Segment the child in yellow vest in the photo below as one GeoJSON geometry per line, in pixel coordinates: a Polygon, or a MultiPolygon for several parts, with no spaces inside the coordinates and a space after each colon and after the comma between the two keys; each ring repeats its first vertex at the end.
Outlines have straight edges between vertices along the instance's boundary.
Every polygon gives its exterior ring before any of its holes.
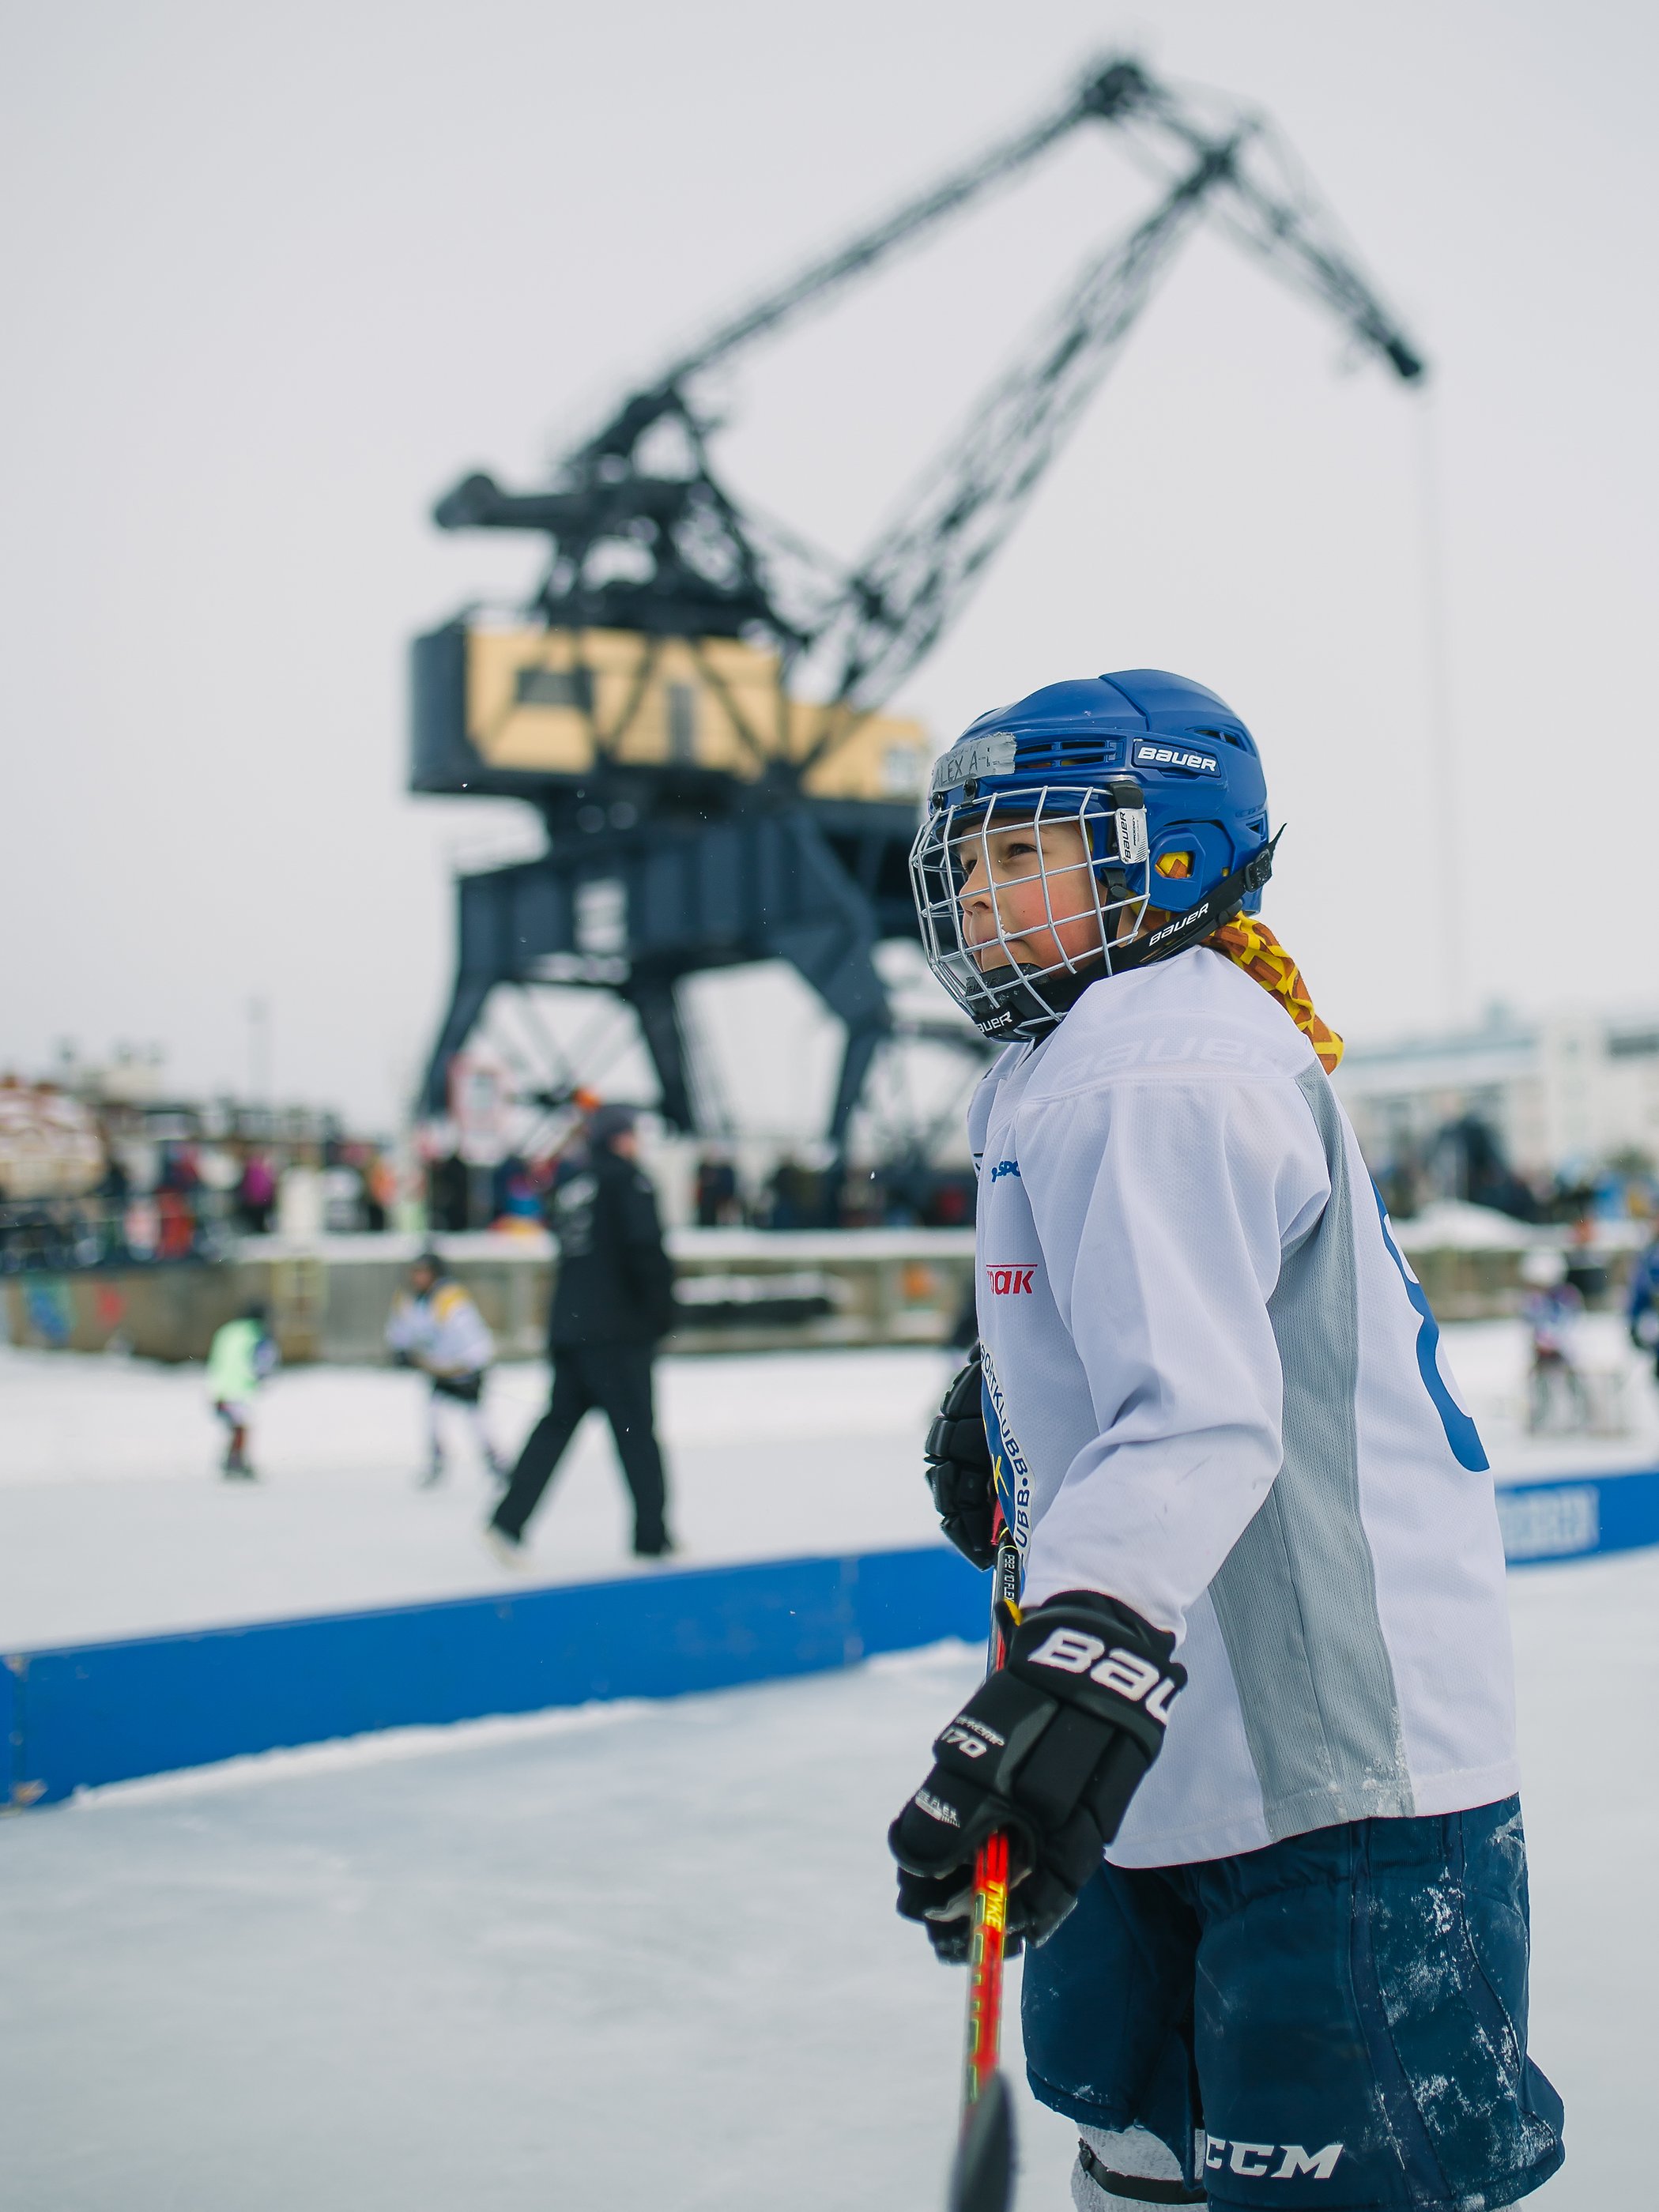
{"type": "Polygon", "coordinates": [[[216,1331],[210,1348],[206,1376],[209,1398],[228,1435],[222,1473],[228,1479],[253,1480],[254,1474],[247,1457],[247,1439],[253,1400],[259,1388],[278,1365],[277,1348],[266,1327],[266,1308],[256,1302],[216,1331]]]}

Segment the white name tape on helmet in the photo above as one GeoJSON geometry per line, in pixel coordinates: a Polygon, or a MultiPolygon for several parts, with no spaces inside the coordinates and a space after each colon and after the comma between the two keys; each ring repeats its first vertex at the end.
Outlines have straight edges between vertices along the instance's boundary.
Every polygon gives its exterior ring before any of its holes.
{"type": "Polygon", "coordinates": [[[937,760],[932,775],[931,789],[935,795],[973,779],[1011,774],[1016,766],[1017,741],[1012,732],[994,732],[987,737],[960,744],[937,760]]]}

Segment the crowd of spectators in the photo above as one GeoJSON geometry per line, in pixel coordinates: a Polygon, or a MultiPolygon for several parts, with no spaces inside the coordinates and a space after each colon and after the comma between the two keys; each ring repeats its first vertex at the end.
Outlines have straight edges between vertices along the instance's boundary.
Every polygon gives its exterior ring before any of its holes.
{"type": "Polygon", "coordinates": [[[101,1097],[0,1077],[0,1274],[42,1274],[216,1261],[225,1256],[238,1236],[268,1233],[276,1227],[283,1181],[297,1167],[319,1178],[327,1227],[380,1229],[389,1226],[396,1176],[383,1148],[349,1139],[331,1117],[307,1111],[101,1097]]]}
{"type": "MultiPolygon", "coordinates": [[[[481,1165],[453,1149],[428,1154],[353,1136],[327,1112],[102,1092],[84,1070],[67,1070],[63,1080],[31,1082],[0,1076],[0,1275],[43,1276],[222,1260],[240,1237],[475,1231],[539,1232],[566,1165],[580,1146],[585,1110],[600,1102],[574,1093],[571,1120],[544,1152],[481,1165]]],[[[825,1147],[771,1152],[714,1142],[702,1146],[671,1214],[703,1227],[775,1231],[969,1226],[974,1216],[974,1180],[967,1168],[939,1168],[920,1158],[849,1164],[832,1159],[825,1147]]]]}
{"type": "Polygon", "coordinates": [[[843,1168],[811,1165],[787,1152],[767,1175],[746,1190],[734,1163],[724,1153],[710,1152],[700,1158],[696,1180],[695,1218],[699,1226],[744,1225],[774,1231],[867,1228],[956,1227],[972,1224],[975,1188],[969,1170],[937,1167],[922,1160],[895,1161],[873,1168],[855,1164],[843,1168]]]}
{"type": "MultiPolygon", "coordinates": [[[[349,1136],[333,1116],[301,1110],[104,1100],[0,1077],[0,1274],[43,1274],[219,1260],[239,1237],[280,1231],[287,1214],[303,1215],[303,1233],[374,1234],[392,1229],[538,1231],[583,1127],[580,1115],[548,1153],[480,1167],[452,1152],[400,1164],[386,1145],[349,1136]],[[304,1209],[289,1206],[297,1182],[307,1186],[304,1209]]],[[[970,1226],[975,1194],[971,1172],[913,1159],[848,1166],[788,1150],[760,1163],[731,1146],[709,1144],[698,1152],[686,1197],[696,1225],[775,1231],[970,1226]]],[[[1659,1170],[1632,1155],[1588,1172],[1528,1178],[1512,1169],[1489,1126],[1470,1115],[1443,1127],[1431,1141],[1371,1164],[1383,1199],[1397,1219],[1448,1197],[1498,1210],[1531,1225],[1569,1225],[1587,1243],[1597,1222],[1659,1222],[1659,1170]]],[[[1584,1269],[1599,1264],[1589,1252],[1577,1256],[1584,1269]]]]}
{"type": "Polygon", "coordinates": [[[1397,1144],[1387,1157],[1370,1160],[1375,1181],[1392,1216],[1397,1219],[1412,1218],[1437,1200],[1455,1200],[1490,1208],[1531,1226],[1568,1226],[1583,1222],[1659,1220],[1659,1166],[1648,1156],[1629,1152],[1593,1166],[1578,1162],[1555,1173],[1520,1171],[1510,1164],[1496,1130],[1483,1117],[1470,1114],[1448,1121],[1425,1142],[1397,1144]]]}
{"type": "Polygon", "coordinates": [[[757,1191],[746,1218],[756,1226],[775,1230],[823,1228],[951,1228],[972,1225],[976,1191],[969,1168],[942,1168],[919,1158],[893,1160],[873,1168],[854,1164],[842,1172],[808,1166],[787,1154],[757,1191]]]}
{"type": "MultiPolygon", "coordinates": [[[[696,1159],[690,1187],[690,1219],[698,1228],[744,1227],[777,1231],[878,1227],[955,1227],[972,1224],[975,1182],[969,1169],[940,1169],[922,1162],[890,1164],[883,1167],[815,1165],[787,1151],[763,1173],[746,1179],[730,1150],[705,1149],[696,1159]]],[[[560,1173],[562,1152],[532,1161],[514,1153],[493,1168],[477,1168],[452,1154],[432,1161],[426,1170],[426,1210],[429,1227],[441,1234],[487,1227],[501,1231],[538,1227],[560,1173]]]]}

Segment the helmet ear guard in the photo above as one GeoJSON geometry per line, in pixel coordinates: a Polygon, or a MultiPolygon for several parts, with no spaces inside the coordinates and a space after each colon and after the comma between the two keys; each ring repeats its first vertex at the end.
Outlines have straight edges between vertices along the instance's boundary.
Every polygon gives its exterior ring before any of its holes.
{"type": "Polygon", "coordinates": [[[1261,891],[1271,875],[1281,829],[1271,840],[1261,844],[1245,861],[1179,914],[1146,933],[1111,949],[1110,973],[1126,972],[1170,957],[1199,943],[1240,912],[1258,912],[1261,891]]]}
{"type": "Polygon", "coordinates": [[[1218,823],[1188,821],[1162,830],[1151,853],[1151,903],[1173,914],[1184,913],[1198,904],[1206,890],[1232,872],[1236,864],[1232,842],[1218,823]]]}

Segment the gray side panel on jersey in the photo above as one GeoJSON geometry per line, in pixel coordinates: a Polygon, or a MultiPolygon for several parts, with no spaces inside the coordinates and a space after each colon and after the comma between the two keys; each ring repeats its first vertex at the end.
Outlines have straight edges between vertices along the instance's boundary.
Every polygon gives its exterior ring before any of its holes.
{"type": "Polygon", "coordinates": [[[1358,1364],[1358,1315],[1352,1195],[1340,1111],[1323,1071],[1315,1066],[1297,1079],[1322,1136],[1333,1193],[1315,1228],[1286,1252],[1268,1310],[1283,1371],[1283,1462],[1270,1492],[1213,1580],[1210,1591],[1231,1664],[1270,1835],[1276,1838],[1356,1819],[1410,1816],[1414,1808],[1393,1670],[1380,1620],[1371,1553],[1360,1514],[1356,1398],[1358,1364]]]}

